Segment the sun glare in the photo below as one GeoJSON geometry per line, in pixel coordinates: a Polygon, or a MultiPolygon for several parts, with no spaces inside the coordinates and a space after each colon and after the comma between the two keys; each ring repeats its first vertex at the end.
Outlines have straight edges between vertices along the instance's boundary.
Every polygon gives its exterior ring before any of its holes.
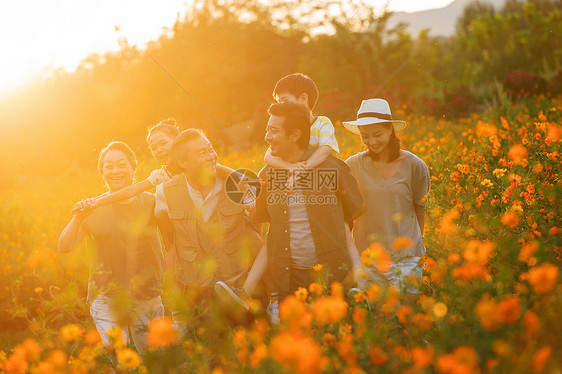
{"type": "MultiPolygon", "coordinates": [[[[6,95],[37,79],[45,76],[49,70],[61,68],[72,72],[80,62],[91,53],[102,53],[119,49],[115,25],[120,27],[120,35],[128,39],[131,44],[141,46],[150,40],[156,39],[162,32],[162,28],[172,26],[179,15],[181,17],[189,7],[190,0],[170,0],[165,2],[125,0],[119,2],[104,0],[93,2],[78,2],[71,0],[62,0],[55,2],[47,2],[40,0],[20,0],[22,1],[3,2],[0,6],[0,45],[3,57],[0,61],[0,96],[6,95]]],[[[452,0],[430,0],[422,2],[415,0],[367,0],[372,4],[382,8],[387,2],[389,9],[397,11],[414,11],[448,5],[452,0]]]]}

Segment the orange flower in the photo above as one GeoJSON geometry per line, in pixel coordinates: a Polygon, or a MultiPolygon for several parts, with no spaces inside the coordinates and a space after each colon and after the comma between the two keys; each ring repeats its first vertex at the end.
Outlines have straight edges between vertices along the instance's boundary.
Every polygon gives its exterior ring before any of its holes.
{"type": "Polygon", "coordinates": [[[392,265],[392,260],[386,249],[379,243],[374,242],[361,254],[362,266],[367,266],[374,265],[379,271],[384,272],[389,271],[392,265]]]}
{"type": "Polygon", "coordinates": [[[551,124],[547,124],[547,139],[552,142],[558,142],[562,137],[562,127],[560,126],[555,125],[551,124]]]}
{"type": "Polygon", "coordinates": [[[101,338],[98,331],[95,329],[90,329],[86,334],[84,338],[84,342],[89,345],[93,345],[97,344],[101,342],[101,338]]]}
{"type": "Polygon", "coordinates": [[[167,347],[174,344],[177,341],[178,335],[177,331],[173,328],[173,321],[168,317],[161,317],[150,321],[148,327],[148,332],[147,341],[150,346],[155,347],[167,347]]]}
{"type": "Polygon", "coordinates": [[[539,331],[540,329],[540,319],[534,312],[527,310],[524,316],[523,322],[528,334],[532,335],[539,331]]]}
{"type": "Polygon", "coordinates": [[[532,241],[532,242],[524,244],[522,247],[520,252],[518,258],[519,261],[526,262],[528,263],[529,261],[533,256],[539,248],[539,245],[537,241],[532,241]]]}
{"type": "Polygon", "coordinates": [[[375,283],[373,283],[369,288],[367,291],[367,297],[370,302],[372,302],[378,299],[382,292],[381,288],[375,283]]]}
{"type": "Polygon", "coordinates": [[[451,353],[440,356],[437,360],[437,369],[439,373],[445,374],[452,373],[450,374],[472,373],[477,372],[478,364],[478,357],[475,351],[472,347],[462,346],[457,348],[451,353]]]}
{"type": "Polygon", "coordinates": [[[68,357],[66,353],[60,349],[55,349],[57,350],[52,351],[49,356],[48,359],[49,362],[56,367],[62,367],[66,366],[68,361],[68,357]]]}
{"type": "Polygon", "coordinates": [[[404,237],[399,237],[394,240],[392,244],[392,248],[394,251],[398,251],[412,247],[414,243],[410,238],[404,237]]]}
{"type": "Polygon", "coordinates": [[[511,228],[513,228],[517,227],[520,223],[520,219],[517,214],[516,214],[512,212],[507,212],[502,215],[501,220],[502,224],[511,228]]]}
{"type": "Polygon", "coordinates": [[[353,315],[352,318],[355,323],[360,324],[365,322],[366,316],[366,310],[362,308],[358,308],[353,311],[353,315]]]}
{"type": "Polygon", "coordinates": [[[407,305],[403,305],[398,309],[397,314],[399,321],[402,325],[407,325],[409,322],[409,316],[413,313],[413,309],[411,306],[407,305]]]}
{"type": "Polygon", "coordinates": [[[510,324],[515,324],[518,322],[521,315],[521,301],[519,297],[515,296],[508,296],[497,304],[497,309],[498,317],[503,323],[510,324]]]}
{"type": "Polygon", "coordinates": [[[476,128],[476,133],[478,137],[482,136],[488,138],[493,135],[497,134],[498,130],[496,126],[489,124],[482,122],[484,121],[478,120],[476,128]]]}
{"type": "Polygon", "coordinates": [[[455,207],[453,209],[446,213],[441,217],[439,227],[436,231],[440,234],[450,234],[456,231],[456,226],[454,221],[461,216],[455,207]]]}
{"type": "Polygon", "coordinates": [[[412,324],[413,324],[418,327],[421,331],[425,331],[430,329],[432,327],[433,323],[433,319],[429,315],[422,313],[416,313],[412,318],[412,324]]]}
{"type": "Polygon", "coordinates": [[[249,358],[249,363],[251,368],[256,369],[257,369],[261,362],[261,361],[267,357],[268,351],[267,346],[263,343],[259,343],[255,348],[251,354],[249,358]]]}
{"type": "Polygon", "coordinates": [[[281,302],[279,308],[279,314],[281,321],[285,322],[292,328],[301,327],[305,327],[310,325],[312,316],[310,315],[304,302],[293,295],[290,295],[281,302]]]}
{"type": "Polygon", "coordinates": [[[0,368],[3,372],[8,373],[27,373],[29,368],[26,356],[26,352],[23,346],[17,345],[12,353],[8,359],[4,362],[0,361],[0,368]]]}
{"type": "Polygon", "coordinates": [[[556,284],[558,276],[558,268],[550,263],[545,263],[545,264],[537,266],[529,270],[527,279],[532,288],[535,293],[539,294],[543,294],[551,292],[554,288],[556,284]]]}
{"type": "Polygon", "coordinates": [[[382,350],[379,346],[374,346],[369,349],[369,357],[373,363],[374,364],[378,366],[380,366],[384,365],[388,361],[388,357],[382,350]]]}
{"type": "Polygon", "coordinates": [[[361,292],[356,292],[354,296],[354,300],[356,303],[360,303],[366,300],[367,298],[367,296],[363,290],[359,291],[361,292]]]}
{"type": "Polygon", "coordinates": [[[501,340],[497,340],[492,343],[492,349],[495,354],[501,357],[502,356],[508,355],[511,351],[512,349],[509,344],[505,341],[500,339],[501,340]]]}
{"type": "Polygon", "coordinates": [[[484,329],[491,331],[495,330],[501,325],[501,321],[498,318],[496,311],[496,303],[486,294],[478,302],[475,307],[475,313],[477,318],[484,329]]]}
{"type": "Polygon", "coordinates": [[[37,342],[32,338],[26,338],[22,344],[22,346],[26,354],[26,358],[28,361],[35,362],[39,361],[41,354],[41,348],[37,342]]]}
{"type": "Polygon", "coordinates": [[[533,367],[536,373],[537,372],[541,372],[543,369],[546,363],[549,359],[552,353],[552,348],[549,346],[545,346],[536,352],[533,357],[532,362],[533,367]]]}
{"type": "Polygon", "coordinates": [[[434,351],[432,347],[425,348],[415,347],[411,353],[414,364],[413,366],[415,370],[420,370],[429,366],[433,359],[434,351]]]}
{"type": "Polygon", "coordinates": [[[77,339],[83,335],[84,331],[84,330],[80,325],[74,324],[69,324],[65,326],[64,326],[60,329],[60,333],[63,339],[68,342],[71,342],[77,339]]]}
{"type": "Polygon", "coordinates": [[[323,267],[322,264],[318,264],[314,266],[313,269],[314,271],[319,272],[321,271],[323,267]]]}
{"type": "Polygon", "coordinates": [[[447,261],[449,265],[453,265],[461,260],[461,258],[459,254],[457,253],[453,253],[448,256],[447,261]]]}
{"type": "Polygon", "coordinates": [[[452,270],[452,274],[454,277],[462,281],[468,282],[474,279],[487,280],[491,278],[489,270],[487,266],[476,263],[467,263],[452,270]]]}
{"type": "Polygon", "coordinates": [[[309,292],[312,294],[321,295],[323,292],[322,286],[320,284],[316,283],[311,283],[309,286],[309,292]]]}
{"type": "Polygon", "coordinates": [[[120,366],[126,369],[133,369],[138,367],[143,362],[137,353],[131,349],[127,348],[122,348],[117,351],[117,360],[120,366]]]}
{"type": "Polygon", "coordinates": [[[332,296],[337,297],[343,299],[344,297],[344,292],[343,285],[340,283],[336,281],[333,281],[330,287],[330,291],[332,295],[332,296]]]}
{"type": "Polygon", "coordinates": [[[312,312],[317,322],[321,324],[326,324],[337,323],[347,315],[348,305],[344,300],[338,297],[333,297],[327,296],[316,299],[312,307],[312,312]]]}
{"type": "Polygon", "coordinates": [[[427,257],[426,255],[424,265],[424,270],[430,273],[434,270],[437,265],[435,261],[430,257],[427,257]]]}
{"type": "Polygon", "coordinates": [[[285,332],[278,335],[272,339],[270,352],[273,359],[289,369],[301,374],[309,374],[320,373],[326,364],[326,360],[322,356],[320,345],[308,336],[297,334],[293,334],[285,332]]]}
{"type": "Polygon", "coordinates": [[[477,263],[483,265],[487,264],[494,250],[494,246],[491,242],[487,241],[480,241],[472,240],[467,243],[463,256],[468,262],[472,262],[477,263]]]}
{"type": "Polygon", "coordinates": [[[526,148],[521,144],[517,144],[513,146],[509,149],[508,156],[514,163],[515,164],[521,164],[522,160],[527,158],[528,157],[528,153],[526,148]]]}

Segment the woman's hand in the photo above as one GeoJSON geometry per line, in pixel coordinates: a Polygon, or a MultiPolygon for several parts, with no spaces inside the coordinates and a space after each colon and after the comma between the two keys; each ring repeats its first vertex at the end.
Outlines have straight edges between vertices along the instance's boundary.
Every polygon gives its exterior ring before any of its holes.
{"type": "Polygon", "coordinates": [[[96,198],[86,198],[76,203],[76,204],[72,210],[71,213],[79,218],[84,218],[91,214],[94,208],[95,208],[96,198]]]}

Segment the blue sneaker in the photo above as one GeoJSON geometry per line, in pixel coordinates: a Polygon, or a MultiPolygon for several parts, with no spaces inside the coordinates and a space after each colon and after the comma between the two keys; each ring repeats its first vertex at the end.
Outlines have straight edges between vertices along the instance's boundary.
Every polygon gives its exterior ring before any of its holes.
{"type": "Polygon", "coordinates": [[[280,325],[279,310],[279,304],[278,300],[270,301],[268,307],[267,306],[266,311],[272,324],[277,326],[280,325]]]}

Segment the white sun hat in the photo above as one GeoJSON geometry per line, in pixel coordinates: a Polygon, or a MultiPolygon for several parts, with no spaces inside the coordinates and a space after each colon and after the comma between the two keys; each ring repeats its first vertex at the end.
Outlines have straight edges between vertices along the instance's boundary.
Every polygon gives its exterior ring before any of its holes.
{"type": "Polygon", "coordinates": [[[363,100],[357,114],[357,119],[354,121],[349,121],[343,122],[344,127],[355,134],[360,134],[358,126],[368,125],[382,123],[392,123],[395,131],[402,131],[406,126],[406,122],[399,120],[393,120],[388,102],[382,99],[370,99],[366,100],[363,100]]]}

